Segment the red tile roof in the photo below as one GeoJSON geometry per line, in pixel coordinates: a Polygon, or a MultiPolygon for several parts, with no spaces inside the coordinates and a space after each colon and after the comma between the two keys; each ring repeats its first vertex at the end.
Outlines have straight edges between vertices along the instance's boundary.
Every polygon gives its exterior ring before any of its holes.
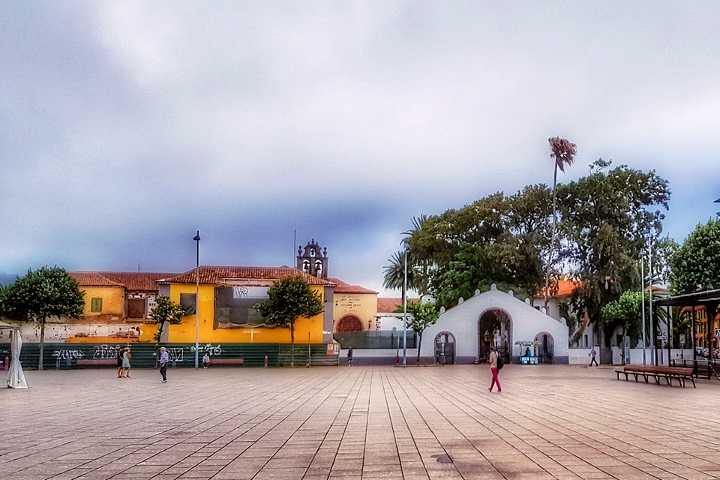
{"type": "Polygon", "coordinates": [[[130,291],[158,291],[158,286],[157,281],[161,279],[177,275],[177,272],[99,272],[104,276],[114,281],[122,284],[130,291]]]}
{"type": "Polygon", "coordinates": [[[379,292],[369,289],[368,289],[359,285],[349,284],[338,278],[334,277],[328,277],[328,280],[336,284],[334,291],[334,293],[359,294],[376,294],[379,292]]]}
{"type": "MultiPolygon", "coordinates": [[[[199,269],[199,281],[203,284],[217,284],[225,280],[230,280],[234,279],[241,280],[277,280],[290,277],[299,276],[306,280],[310,285],[319,285],[334,286],[334,283],[304,273],[294,268],[286,267],[259,267],[237,266],[201,266],[199,269]]],[[[163,279],[163,282],[172,283],[196,283],[196,268],[178,275],[163,279]]]]}
{"type": "Polygon", "coordinates": [[[79,286],[96,286],[119,287],[124,287],[124,285],[118,282],[112,280],[106,277],[99,272],[68,272],[69,276],[77,282],[79,286]]]}
{"type": "MultiPolygon", "coordinates": [[[[557,291],[550,290],[549,295],[550,298],[563,298],[568,297],[574,294],[575,292],[581,285],[580,281],[569,279],[560,279],[557,286],[557,291]]],[[[543,288],[536,294],[536,298],[544,297],[545,289],[543,288]]]]}
{"type": "Polygon", "coordinates": [[[157,281],[163,278],[176,275],[176,273],[148,272],[110,272],[96,271],[84,272],[68,272],[70,276],[76,280],[80,286],[111,286],[124,287],[130,291],[158,291],[158,286],[157,281]]]}
{"type": "MultiPolygon", "coordinates": [[[[377,313],[395,313],[403,306],[403,302],[401,297],[377,297],[377,313]]],[[[417,298],[408,298],[408,304],[419,301],[417,298]]]]}

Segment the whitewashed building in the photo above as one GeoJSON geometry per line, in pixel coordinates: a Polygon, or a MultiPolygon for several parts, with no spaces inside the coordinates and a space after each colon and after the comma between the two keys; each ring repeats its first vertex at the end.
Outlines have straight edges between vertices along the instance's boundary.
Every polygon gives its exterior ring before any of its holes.
{"type": "Polygon", "coordinates": [[[438,322],[424,331],[421,352],[423,359],[437,359],[439,354],[443,355],[445,361],[455,363],[470,363],[484,360],[491,344],[496,345],[516,362],[530,349],[545,362],[556,363],[568,363],[568,328],[564,320],[556,319],[533,307],[529,300],[523,301],[515,297],[512,292],[502,292],[493,285],[490,290],[483,293],[478,292],[472,297],[441,313],[438,322]]]}

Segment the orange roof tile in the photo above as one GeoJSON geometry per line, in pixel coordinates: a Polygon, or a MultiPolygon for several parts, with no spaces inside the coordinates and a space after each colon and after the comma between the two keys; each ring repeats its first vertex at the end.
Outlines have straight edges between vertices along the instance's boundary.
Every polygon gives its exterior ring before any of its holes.
{"type": "Polygon", "coordinates": [[[156,291],[159,289],[157,281],[166,278],[177,275],[177,272],[99,272],[104,276],[114,281],[122,284],[130,291],[156,291]]]}
{"type": "MultiPolygon", "coordinates": [[[[319,285],[334,286],[334,283],[304,273],[294,268],[286,267],[259,267],[237,266],[201,266],[199,269],[199,282],[205,284],[217,284],[225,280],[244,280],[248,279],[259,280],[277,280],[290,277],[298,276],[304,278],[310,285],[319,285]]],[[[178,275],[163,279],[163,283],[196,283],[196,268],[188,271],[178,275]]]]}
{"type": "Polygon", "coordinates": [[[376,294],[379,292],[369,289],[368,289],[359,285],[349,284],[338,278],[334,277],[329,277],[328,280],[336,284],[334,291],[336,293],[359,294],[376,294]]]}
{"type": "MultiPolygon", "coordinates": [[[[562,279],[558,281],[557,291],[550,290],[549,295],[550,298],[562,298],[571,296],[579,288],[581,284],[579,281],[570,279],[562,279]]],[[[544,297],[545,293],[545,289],[543,287],[536,295],[536,297],[544,297]]]]}
{"type": "MultiPolygon", "coordinates": [[[[377,313],[394,313],[403,306],[403,302],[401,297],[377,297],[377,313]]],[[[408,304],[419,301],[417,298],[408,298],[408,304]]]]}
{"type": "Polygon", "coordinates": [[[71,277],[77,281],[80,286],[109,286],[124,287],[130,291],[158,291],[158,286],[157,281],[163,278],[176,275],[176,273],[146,272],[117,272],[95,271],[80,271],[78,272],[67,272],[71,277]]]}
{"type": "Polygon", "coordinates": [[[122,283],[117,282],[108,278],[99,272],[91,271],[87,272],[68,272],[68,275],[76,281],[79,286],[96,286],[119,287],[125,287],[122,283]]]}

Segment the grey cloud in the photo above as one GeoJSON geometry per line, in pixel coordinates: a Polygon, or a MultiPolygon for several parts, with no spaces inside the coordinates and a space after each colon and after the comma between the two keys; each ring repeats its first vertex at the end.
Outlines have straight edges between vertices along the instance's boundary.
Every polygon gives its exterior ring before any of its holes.
{"type": "Polygon", "coordinates": [[[513,191],[524,184],[551,181],[546,138],[564,134],[579,144],[578,164],[563,179],[585,174],[585,165],[600,156],[641,168],[654,168],[671,180],[674,196],[667,228],[681,239],[696,222],[713,215],[720,185],[716,112],[720,107],[720,63],[717,59],[720,12],[714,2],[552,3],[435,2],[213,3],[210,9],[193,2],[86,2],[5,3],[0,19],[0,86],[5,93],[0,109],[0,220],[7,230],[0,240],[0,271],[14,272],[43,263],[61,263],[71,268],[182,269],[194,261],[191,237],[196,227],[202,229],[206,263],[288,263],[292,228],[328,244],[337,273],[379,289],[382,264],[396,246],[412,215],[458,206],[496,190],[513,191]]]}

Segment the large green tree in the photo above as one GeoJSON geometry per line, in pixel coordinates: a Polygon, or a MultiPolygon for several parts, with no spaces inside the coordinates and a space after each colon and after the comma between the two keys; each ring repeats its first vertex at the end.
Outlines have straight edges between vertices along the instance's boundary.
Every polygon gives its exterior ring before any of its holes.
{"type": "Polygon", "coordinates": [[[698,225],[681,246],[674,251],[670,258],[670,276],[672,289],[676,294],[690,293],[703,290],[720,289],[720,219],[711,219],[707,223],[698,225]]]}
{"type": "MultiPolygon", "coordinates": [[[[636,345],[641,334],[642,322],[642,307],[643,297],[642,292],[629,290],[622,293],[618,299],[608,303],[601,308],[601,314],[600,325],[603,329],[607,339],[618,326],[622,329],[622,334],[623,338],[630,337],[632,345],[636,345]]],[[[624,362],[624,344],[623,346],[623,364],[624,362]]]]}
{"type": "Polygon", "coordinates": [[[508,285],[529,295],[534,294],[543,285],[546,273],[552,266],[547,263],[550,240],[552,209],[551,192],[545,185],[532,185],[511,196],[500,193],[492,194],[460,209],[451,209],[441,214],[427,217],[407,238],[406,244],[410,251],[410,257],[428,265],[428,290],[439,304],[448,307],[457,303],[459,297],[469,298],[476,289],[487,289],[493,283],[508,285]]]}
{"type": "Polygon", "coordinates": [[[77,318],[82,314],[84,303],[83,295],[76,281],[69,276],[65,270],[59,267],[43,267],[35,271],[31,270],[24,276],[18,279],[4,290],[0,307],[4,316],[24,321],[38,322],[40,326],[40,351],[38,369],[43,370],[45,325],[48,318],[55,317],[66,317],[77,318]]]}
{"type": "Polygon", "coordinates": [[[181,305],[174,302],[167,296],[159,296],[156,300],[156,305],[150,314],[150,319],[156,323],[158,328],[155,337],[157,345],[159,343],[166,323],[171,324],[177,324],[181,323],[183,315],[185,315],[185,310],[181,305]]]}
{"type": "Polygon", "coordinates": [[[407,320],[407,327],[414,331],[418,335],[417,354],[416,362],[420,361],[422,338],[424,330],[437,322],[439,315],[439,309],[436,303],[432,302],[423,302],[419,301],[408,304],[408,311],[411,315],[407,320]]]}
{"type": "Polygon", "coordinates": [[[277,280],[268,290],[268,299],[259,303],[255,306],[263,317],[268,325],[289,328],[291,337],[291,366],[294,366],[295,334],[295,321],[302,316],[308,318],[323,312],[323,303],[320,295],[314,292],[311,286],[300,276],[277,280]]]}
{"type": "Polygon", "coordinates": [[[581,282],[573,299],[574,310],[587,312],[591,322],[598,326],[602,306],[618,298],[623,291],[638,287],[638,262],[648,243],[658,243],[662,230],[663,210],[667,210],[670,193],[668,182],[653,171],[647,172],[630,168],[624,165],[612,168],[609,161],[599,160],[591,164],[591,174],[558,187],[558,200],[561,217],[560,229],[563,244],[561,257],[573,277],[581,282]]]}
{"type": "Polygon", "coordinates": [[[497,193],[486,196],[464,207],[425,217],[421,225],[412,231],[406,242],[411,256],[430,263],[429,290],[439,305],[449,307],[457,303],[459,297],[468,298],[477,289],[487,289],[493,283],[530,296],[537,294],[543,286],[547,275],[551,277],[550,292],[554,289],[561,273],[579,281],[580,287],[572,300],[573,311],[586,313],[597,327],[602,306],[618,298],[624,290],[640,288],[639,259],[651,241],[658,255],[654,274],[660,274],[662,260],[673,247],[662,236],[663,210],[667,210],[670,193],[668,182],[653,171],[642,171],[622,165],[615,167],[608,161],[598,160],[591,165],[589,174],[575,181],[557,185],[557,236],[555,246],[559,254],[550,256],[553,233],[553,191],[544,185],[528,186],[513,195],[497,193]]]}

